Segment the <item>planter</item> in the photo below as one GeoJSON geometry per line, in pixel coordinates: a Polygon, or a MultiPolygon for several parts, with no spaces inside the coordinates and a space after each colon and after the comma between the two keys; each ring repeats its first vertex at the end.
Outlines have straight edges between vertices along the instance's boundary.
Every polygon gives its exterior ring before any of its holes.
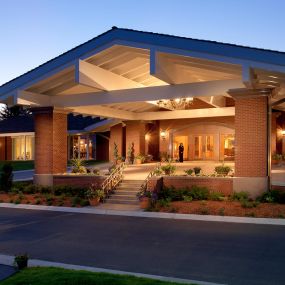
{"type": "Polygon", "coordinates": [[[142,209],[146,209],[148,207],[149,203],[149,198],[147,197],[143,197],[140,201],[140,208],[142,209]]]}
{"type": "Polygon", "coordinates": [[[136,164],[142,164],[142,159],[138,159],[137,157],[136,162],[136,164]]]}
{"type": "Polygon", "coordinates": [[[100,201],[100,198],[92,198],[94,199],[89,199],[90,206],[95,206],[99,205],[100,201]]]}
{"type": "Polygon", "coordinates": [[[27,255],[26,254],[24,255],[20,255],[16,256],[14,262],[18,269],[21,270],[27,267],[28,265],[28,259],[29,259],[27,255]]]}

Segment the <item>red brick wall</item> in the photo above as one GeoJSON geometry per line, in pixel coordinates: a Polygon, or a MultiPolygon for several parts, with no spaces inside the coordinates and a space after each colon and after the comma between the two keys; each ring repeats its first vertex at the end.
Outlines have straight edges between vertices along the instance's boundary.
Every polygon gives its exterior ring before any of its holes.
{"type": "Polygon", "coordinates": [[[4,137],[0,137],[0,160],[6,160],[6,138],[4,137]]]}
{"type": "Polygon", "coordinates": [[[240,177],[267,177],[267,97],[257,97],[259,98],[243,99],[237,99],[235,109],[235,135],[236,139],[235,160],[235,176],[240,177]]]}
{"type": "Polygon", "coordinates": [[[54,112],[52,108],[40,108],[34,110],[35,128],[35,174],[48,174],[61,173],[66,172],[67,154],[67,115],[63,113],[54,112]]]}
{"type": "Polygon", "coordinates": [[[12,160],[12,138],[10,137],[6,137],[6,160],[12,160]]]}
{"type": "Polygon", "coordinates": [[[119,156],[122,156],[123,137],[123,133],[122,124],[119,124],[112,127],[111,127],[110,131],[109,150],[109,160],[112,161],[114,160],[114,143],[116,143],[118,147],[118,152],[119,156]]]}
{"type": "Polygon", "coordinates": [[[54,175],[53,178],[53,185],[63,185],[87,187],[91,186],[91,184],[97,185],[96,186],[96,187],[101,188],[101,186],[106,177],[102,176],[94,176],[88,175],[90,176],[82,175],[54,175]]]}
{"type": "MultiPolygon", "coordinates": [[[[96,159],[99,160],[109,160],[109,141],[107,138],[103,137],[99,134],[96,134],[96,159]]],[[[105,137],[108,134],[104,134],[105,137]]]]}
{"type": "Polygon", "coordinates": [[[162,180],[162,185],[166,187],[173,187],[177,189],[195,186],[206,187],[208,188],[210,192],[218,192],[222,193],[227,196],[233,194],[233,178],[225,178],[199,177],[177,176],[163,176],[162,178],[156,177],[151,179],[148,184],[148,190],[153,191],[153,190],[157,191],[159,187],[160,183],[159,179],[162,180]]]}
{"type": "Polygon", "coordinates": [[[126,152],[130,144],[134,143],[135,156],[139,154],[145,154],[145,140],[146,128],[146,124],[143,122],[131,121],[126,123],[126,152]]]}

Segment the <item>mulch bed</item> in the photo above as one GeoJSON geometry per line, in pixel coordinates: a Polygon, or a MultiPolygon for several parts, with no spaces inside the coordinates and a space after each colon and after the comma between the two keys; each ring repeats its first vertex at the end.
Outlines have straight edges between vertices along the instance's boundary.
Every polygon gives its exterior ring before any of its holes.
{"type": "Polygon", "coordinates": [[[47,201],[47,197],[46,195],[38,194],[24,194],[22,197],[18,194],[14,194],[0,193],[0,202],[3,203],[25,204],[38,205],[59,206],[61,206],[72,207],[70,206],[82,207],[78,204],[74,205],[72,201],[73,197],[69,197],[53,196],[52,197],[50,201],[47,201]]]}
{"type": "Polygon", "coordinates": [[[268,218],[285,218],[285,204],[261,203],[254,207],[250,208],[246,208],[242,207],[240,202],[228,201],[193,201],[189,202],[181,201],[171,202],[168,207],[162,207],[158,209],[161,212],[172,212],[184,214],[194,214],[211,215],[230,216],[268,218]]]}

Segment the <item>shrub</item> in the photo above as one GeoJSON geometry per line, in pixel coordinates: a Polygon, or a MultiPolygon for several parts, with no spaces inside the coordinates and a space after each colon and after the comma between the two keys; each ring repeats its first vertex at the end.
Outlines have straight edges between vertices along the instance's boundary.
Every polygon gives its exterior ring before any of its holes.
{"type": "Polygon", "coordinates": [[[193,186],[190,188],[186,188],[176,189],[173,187],[164,187],[158,194],[158,200],[165,199],[169,199],[172,201],[185,201],[185,199],[189,201],[196,200],[207,200],[209,196],[209,190],[205,187],[193,186]]]}
{"type": "Polygon", "coordinates": [[[193,200],[207,200],[209,196],[209,191],[207,187],[204,187],[196,186],[195,185],[191,187],[190,195],[192,196],[193,200]]]}
{"type": "Polygon", "coordinates": [[[161,167],[161,170],[164,171],[165,175],[170,175],[174,173],[176,169],[177,168],[173,165],[170,164],[172,163],[168,163],[167,165],[161,167]]]}
{"type": "Polygon", "coordinates": [[[234,192],[231,196],[231,200],[235,201],[239,201],[248,200],[249,198],[249,196],[248,192],[242,191],[240,192],[234,192]]]}
{"type": "Polygon", "coordinates": [[[216,201],[220,201],[224,200],[225,197],[223,196],[225,195],[219,192],[211,192],[209,195],[208,199],[211,200],[216,201]]]}
{"type": "Polygon", "coordinates": [[[0,180],[1,189],[7,192],[11,190],[13,179],[13,168],[11,164],[9,163],[4,163],[3,167],[2,168],[0,180]]]}
{"type": "Polygon", "coordinates": [[[82,200],[80,199],[82,198],[75,196],[77,197],[73,197],[72,202],[72,204],[76,205],[80,204],[82,200]]]}
{"type": "Polygon", "coordinates": [[[209,209],[206,207],[204,206],[199,209],[199,213],[202,215],[208,215],[209,213],[209,209]]]}
{"type": "Polygon", "coordinates": [[[155,170],[153,172],[154,175],[157,176],[161,176],[163,172],[161,168],[159,167],[155,168],[155,170]]]}
{"type": "Polygon", "coordinates": [[[230,171],[232,171],[232,168],[223,164],[224,165],[218,166],[215,167],[215,172],[219,175],[227,176],[230,171]]]}
{"type": "Polygon", "coordinates": [[[263,195],[257,199],[261,202],[276,203],[285,204],[285,191],[277,190],[270,190],[270,191],[263,193],[263,195]]]}
{"type": "Polygon", "coordinates": [[[89,206],[90,204],[88,200],[84,199],[82,199],[80,203],[80,206],[84,207],[85,206],[89,206]]]}
{"type": "Polygon", "coordinates": [[[185,172],[185,173],[190,176],[191,174],[192,176],[193,171],[194,173],[193,169],[188,169],[183,171],[185,172]]]}
{"type": "Polygon", "coordinates": [[[258,202],[245,200],[241,200],[240,202],[242,207],[245,208],[254,208],[258,206],[259,204],[258,202]]]}
{"type": "Polygon", "coordinates": [[[220,216],[224,216],[225,214],[225,208],[223,207],[221,208],[220,208],[218,213],[219,213],[220,216]]]}
{"type": "Polygon", "coordinates": [[[21,199],[17,199],[13,202],[16,204],[20,204],[21,201],[19,200],[21,199]]]}

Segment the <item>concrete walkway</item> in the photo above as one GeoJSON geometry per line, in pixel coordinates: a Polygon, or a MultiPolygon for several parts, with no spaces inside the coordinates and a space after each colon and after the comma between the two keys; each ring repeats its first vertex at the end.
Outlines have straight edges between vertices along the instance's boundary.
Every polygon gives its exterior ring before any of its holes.
{"type": "MultiPolygon", "coordinates": [[[[9,277],[15,273],[16,271],[16,270],[12,265],[12,263],[9,265],[0,264],[0,277],[0,281],[5,279],[9,277]]],[[[0,259],[0,263],[2,262],[1,257],[0,259]]]]}

